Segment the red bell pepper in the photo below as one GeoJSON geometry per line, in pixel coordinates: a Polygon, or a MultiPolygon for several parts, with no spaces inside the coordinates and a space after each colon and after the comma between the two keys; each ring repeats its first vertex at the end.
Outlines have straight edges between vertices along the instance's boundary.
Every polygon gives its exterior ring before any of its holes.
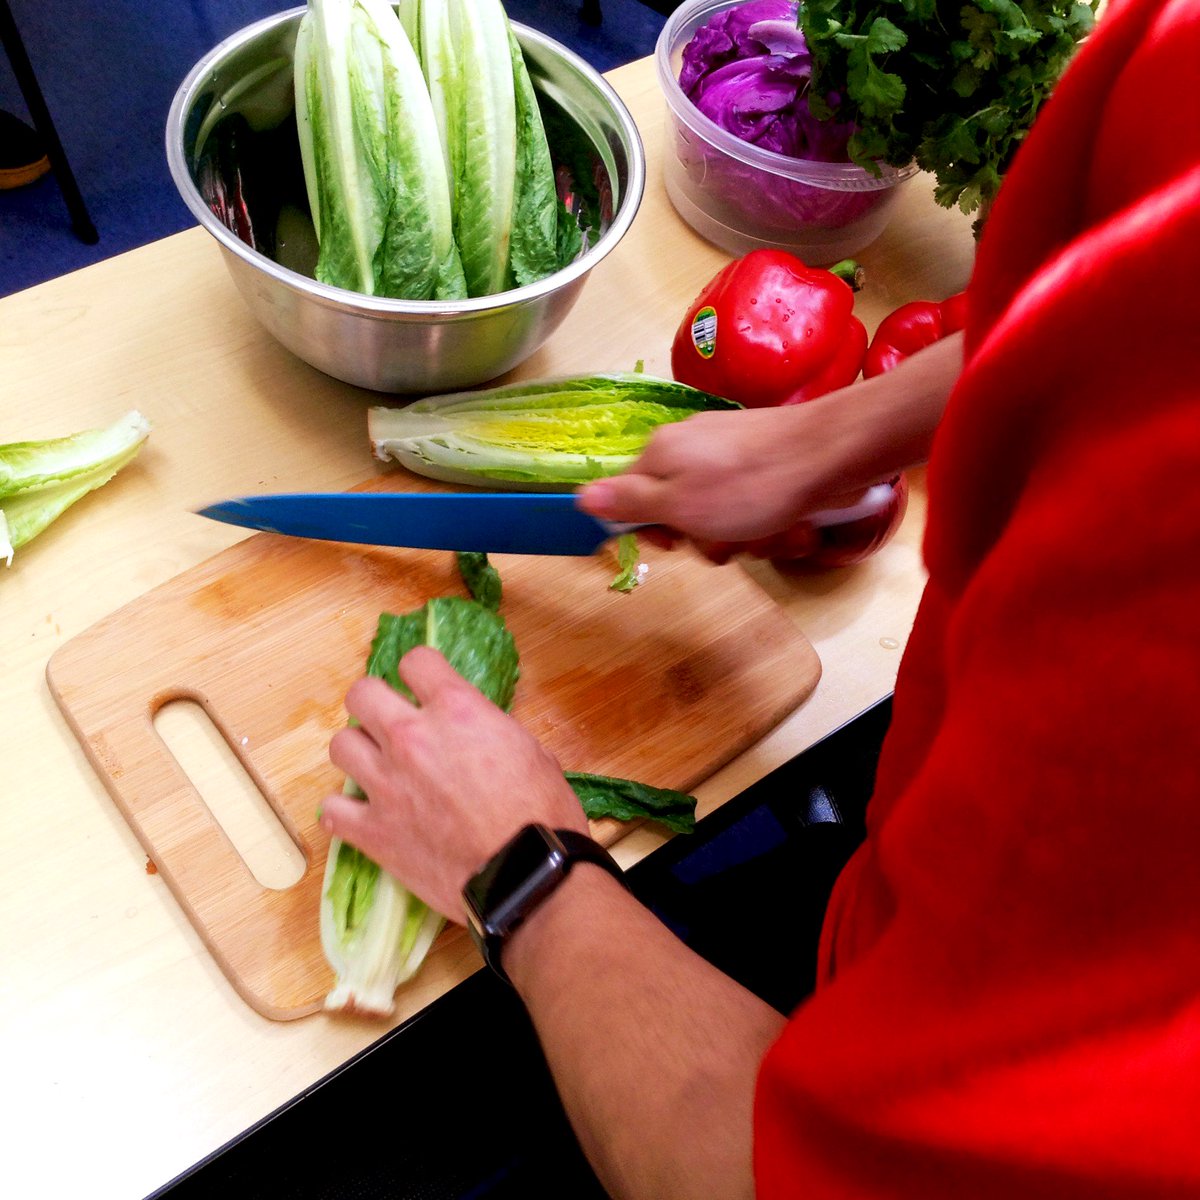
{"type": "Polygon", "coordinates": [[[915,301],[900,306],[881,321],[867,351],[863,367],[864,379],[880,375],[914,353],[963,328],[966,314],[966,292],[961,292],[941,302],[915,301]]]}
{"type": "Polygon", "coordinates": [[[672,344],[671,362],[674,379],[754,408],[802,402],[850,384],[859,374],[867,346],[866,329],[852,311],[860,269],[848,260],[828,270],[808,267],[800,259],[781,251],[755,250],[727,265],[700,291],[678,328],[672,344]]]}

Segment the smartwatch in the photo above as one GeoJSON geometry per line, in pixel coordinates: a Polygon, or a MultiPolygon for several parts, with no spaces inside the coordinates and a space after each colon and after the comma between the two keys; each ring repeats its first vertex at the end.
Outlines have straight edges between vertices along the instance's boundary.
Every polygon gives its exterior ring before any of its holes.
{"type": "Polygon", "coordinates": [[[463,890],[468,927],[486,963],[506,982],[511,982],[500,964],[501,953],[508,938],[564,880],[577,862],[593,863],[603,868],[624,884],[623,872],[609,854],[589,836],[570,830],[552,830],[540,824],[531,824],[521,830],[469,880],[463,890]]]}

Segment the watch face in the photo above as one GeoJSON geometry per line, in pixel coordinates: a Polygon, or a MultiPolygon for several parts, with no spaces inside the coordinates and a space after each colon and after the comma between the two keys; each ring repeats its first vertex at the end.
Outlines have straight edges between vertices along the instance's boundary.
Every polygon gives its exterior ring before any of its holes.
{"type": "Polygon", "coordinates": [[[466,889],[468,915],[477,919],[484,935],[503,937],[513,930],[536,904],[553,890],[566,871],[566,856],[560,842],[551,831],[539,826],[531,826],[524,829],[473,878],[466,889]]]}
{"type": "Polygon", "coordinates": [[[506,939],[555,889],[576,862],[594,862],[623,882],[622,871],[608,854],[586,835],[569,830],[553,831],[541,825],[531,825],[524,828],[469,881],[463,891],[468,927],[486,962],[507,982],[508,978],[499,960],[506,939]]]}

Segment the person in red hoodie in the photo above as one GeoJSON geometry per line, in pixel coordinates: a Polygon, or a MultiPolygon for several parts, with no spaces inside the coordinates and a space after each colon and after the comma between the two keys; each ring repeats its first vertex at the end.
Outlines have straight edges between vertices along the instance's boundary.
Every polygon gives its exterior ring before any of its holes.
{"type": "MultiPolygon", "coordinates": [[[[831,499],[928,457],[927,586],[902,663],[863,845],[839,878],[824,921],[817,991],[786,1019],[688,951],[604,869],[574,869],[502,944],[501,964],[529,1009],[568,1113],[598,1176],[616,1196],[1128,1198],[1200,1197],[1200,752],[1200,385],[1195,367],[1200,243],[1200,9],[1193,0],[1113,0],[1016,157],[979,244],[964,333],[922,351],[885,375],[797,408],[699,416],[660,431],[630,472],[585,488],[580,503],[606,518],[660,522],[699,542],[749,542],[779,532],[831,499]]],[[[375,679],[356,682],[346,703],[363,727],[336,734],[330,757],[365,787],[370,803],[328,798],[324,826],[378,859],[438,910],[465,921],[463,885],[526,824],[586,833],[578,805],[546,750],[459,679],[433,650],[415,649],[401,664],[419,709],[375,679]]]]}

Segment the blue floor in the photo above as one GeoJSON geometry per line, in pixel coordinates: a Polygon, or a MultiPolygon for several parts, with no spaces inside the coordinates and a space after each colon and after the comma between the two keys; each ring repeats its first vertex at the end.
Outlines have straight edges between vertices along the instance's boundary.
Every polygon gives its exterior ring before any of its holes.
{"type": "MultiPolygon", "coordinates": [[[[0,295],[6,295],[193,226],[194,222],[174,188],[167,168],[164,146],[166,118],[175,91],[194,63],[220,40],[257,19],[292,7],[284,0],[30,0],[8,0],[18,28],[100,241],[87,246],[74,234],[59,187],[51,174],[24,188],[0,192],[0,295]]],[[[509,17],[558,39],[602,71],[651,53],[665,17],[639,0],[600,0],[601,22],[596,26],[584,20],[580,0],[505,0],[509,17]]],[[[27,120],[29,113],[6,56],[0,51],[0,107],[27,120]]]]}

